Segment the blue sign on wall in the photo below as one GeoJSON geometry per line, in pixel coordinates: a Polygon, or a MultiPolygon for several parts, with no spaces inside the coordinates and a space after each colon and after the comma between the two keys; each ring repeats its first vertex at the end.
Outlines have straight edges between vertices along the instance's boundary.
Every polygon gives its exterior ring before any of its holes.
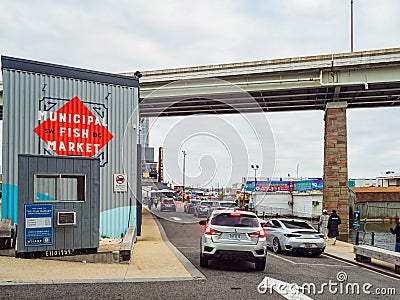
{"type": "MultiPolygon", "coordinates": [[[[323,190],[323,179],[308,179],[306,180],[279,181],[278,180],[266,181],[257,181],[257,185],[256,190],[259,191],[264,192],[287,191],[296,191],[300,192],[305,191],[319,190],[323,190]]],[[[255,181],[247,181],[244,187],[244,192],[254,192],[255,181]]]]}
{"type": "Polygon", "coordinates": [[[53,245],[53,204],[25,204],[24,219],[25,245],[26,247],[33,246],[49,246],[53,245]]]}

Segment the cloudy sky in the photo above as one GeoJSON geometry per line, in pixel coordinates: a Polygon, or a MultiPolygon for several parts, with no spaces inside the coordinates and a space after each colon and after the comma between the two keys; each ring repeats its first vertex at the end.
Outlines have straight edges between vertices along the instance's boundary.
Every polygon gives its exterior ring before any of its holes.
{"type": "MultiPolygon", "coordinates": [[[[120,72],[193,66],[346,52],[350,51],[350,0],[248,0],[156,1],[66,0],[62,1],[28,0],[0,0],[0,54],[115,73],[120,72]]],[[[249,164],[260,164],[259,176],[294,176],[321,177],[323,160],[323,111],[274,113],[264,115],[250,124],[259,128],[246,128],[246,116],[209,118],[205,117],[176,118],[152,120],[150,139],[151,146],[172,149],[165,162],[168,179],[177,183],[181,183],[182,149],[187,152],[186,162],[187,184],[220,186],[240,181],[242,176],[254,176],[249,164]],[[211,122],[219,122],[224,130],[215,133],[202,130],[211,122]],[[267,128],[266,140],[259,138],[260,127],[267,128]],[[170,132],[184,135],[175,141],[170,132]],[[231,143],[235,135],[238,143],[231,143]]],[[[399,109],[368,109],[364,110],[348,110],[348,132],[349,176],[353,178],[378,176],[386,170],[400,171],[400,126],[399,109]]],[[[400,0],[354,0],[354,51],[399,47],[400,43],[400,0]]]]}

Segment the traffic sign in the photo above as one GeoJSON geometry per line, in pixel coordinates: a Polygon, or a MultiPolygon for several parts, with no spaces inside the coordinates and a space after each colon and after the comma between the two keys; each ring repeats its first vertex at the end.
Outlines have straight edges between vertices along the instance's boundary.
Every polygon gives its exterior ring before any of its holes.
{"type": "Polygon", "coordinates": [[[113,179],[114,177],[114,185],[113,183],[114,188],[113,191],[116,192],[127,192],[128,190],[128,186],[126,174],[114,174],[113,179]]]}

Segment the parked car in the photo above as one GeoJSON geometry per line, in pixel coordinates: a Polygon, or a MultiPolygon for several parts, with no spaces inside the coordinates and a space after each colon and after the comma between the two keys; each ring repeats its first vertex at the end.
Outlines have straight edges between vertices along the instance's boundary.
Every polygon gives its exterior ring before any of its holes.
{"type": "Polygon", "coordinates": [[[194,216],[197,217],[208,217],[208,212],[211,208],[213,204],[213,201],[203,200],[205,201],[201,201],[198,205],[195,206],[194,211],[194,216]]]}
{"type": "Polygon", "coordinates": [[[171,198],[165,198],[160,201],[160,210],[163,211],[168,210],[176,212],[176,206],[175,201],[171,198]]]}
{"type": "Polygon", "coordinates": [[[265,223],[263,227],[266,233],[266,238],[267,246],[271,248],[276,253],[282,252],[301,253],[306,253],[318,256],[324,252],[326,245],[324,235],[319,233],[317,230],[304,220],[274,218],[265,223]]]}
{"type": "Polygon", "coordinates": [[[189,214],[194,213],[194,207],[200,203],[202,201],[198,199],[190,199],[189,201],[185,202],[184,207],[184,212],[185,212],[189,214]]]}
{"type": "Polygon", "coordinates": [[[200,267],[208,267],[209,261],[216,259],[223,259],[235,261],[247,261],[254,262],[256,270],[261,271],[265,269],[266,263],[267,250],[265,237],[265,233],[259,222],[257,216],[251,212],[230,209],[228,210],[217,210],[213,212],[209,219],[200,221],[199,224],[204,226],[200,244],[200,267]]]}

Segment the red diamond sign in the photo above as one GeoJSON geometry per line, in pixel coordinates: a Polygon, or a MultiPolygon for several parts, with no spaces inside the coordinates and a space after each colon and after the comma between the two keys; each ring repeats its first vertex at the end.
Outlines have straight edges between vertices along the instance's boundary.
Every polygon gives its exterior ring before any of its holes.
{"type": "Polygon", "coordinates": [[[41,124],[34,129],[34,132],[47,144],[48,148],[52,150],[59,155],[69,155],[88,156],[90,157],[94,155],[114,137],[104,125],[102,119],[95,116],[82,102],[78,97],[75,97],[55,112],[44,112],[40,112],[41,117],[47,118],[41,124]]]}

